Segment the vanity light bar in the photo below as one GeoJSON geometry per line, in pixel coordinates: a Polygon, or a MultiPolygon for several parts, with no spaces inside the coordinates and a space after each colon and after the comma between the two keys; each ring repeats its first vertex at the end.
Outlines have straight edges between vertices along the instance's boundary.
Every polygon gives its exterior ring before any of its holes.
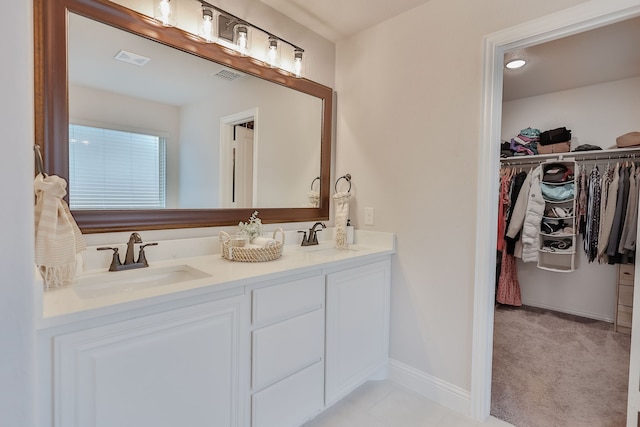
{"type": "MultiPolygon", "coordinates": [[[[200,3],[203,10],[216,10],[220,15],[225,17],[225,27],[233,26],[233,34],[232,39],[228,39],[223,35],[225,31],[218,30],[218,35],[222,38],[226,39],[231,42],[238,45],[239,52],[244,55],[248,55],[250,38],[249,32],[252,28],[267,34],[269,47],[275,45],[277,47],[280,43],[284,43],[292,47],[294,51],[293,57],[294,69],[292,72],[296,77],[302,77],[302,66],[304,49],[275,35],[232,14],[203,0],[195,0],[200,3]],[[244,34],[244,38],[238,36],[238,33],[244,34]],[[244,33],[241,32],[244,28],[244,33]]],[[[268,57],[268,66],[272,67],[277,66],[276,61],[268,57]]],[[[280,54],[271,52],[272,57],[280,54]]]]}

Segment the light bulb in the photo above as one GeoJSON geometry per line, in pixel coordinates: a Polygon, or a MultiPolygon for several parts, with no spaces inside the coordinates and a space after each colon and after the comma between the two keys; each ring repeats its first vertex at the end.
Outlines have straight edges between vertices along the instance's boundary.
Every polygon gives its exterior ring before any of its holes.
{"type": "Polygon", "coordinates": [[[211,43],[216,41],[215,29],[214,14],[212,10],[207,8],[203,8],[203,14],[199,34],[206,42],[211,43]]]}
{"type": "Polygon", "coordinates": [[[279,63],[279,57],[278,40],[273,37],[269,37],[268,43],[267,58],[267,65],[273,68],[278,67],[279,63]]]}
{"type": "Polygon", "coordinates": [[[234,36],[234,40],[236,47],[237,51],[243,56],[248,56],[250,52],[250,47],[249,28],[244,25],[237,25],[234,31],[235,32],[234,36]]]}
{"type": "Polygon", "coordinates": [[[168,26],[170,25],[171,7],[170,0],[161,0],[159,4],[160,18],[161,22],[162,20],[163,25],[168,26]]]}
{"type": "Polygon", "coordinates": [[[296,48],[294,52],[294,73],[295,77],[299,78],[302,76],[303,60],[303,50],[298,48],[296,48]]]}

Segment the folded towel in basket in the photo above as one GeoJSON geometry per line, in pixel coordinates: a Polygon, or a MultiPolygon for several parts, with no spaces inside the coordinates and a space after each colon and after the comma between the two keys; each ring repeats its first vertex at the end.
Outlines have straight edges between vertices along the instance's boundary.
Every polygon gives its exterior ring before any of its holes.
{"type": "Polygon", "coordinates": [[[273,238],[261,237],[256,237],[251,240],[251,245],[255,245],[255,247],[259,247],[266,248],[276,246],[278,242],[274,239],[273,238]]]}

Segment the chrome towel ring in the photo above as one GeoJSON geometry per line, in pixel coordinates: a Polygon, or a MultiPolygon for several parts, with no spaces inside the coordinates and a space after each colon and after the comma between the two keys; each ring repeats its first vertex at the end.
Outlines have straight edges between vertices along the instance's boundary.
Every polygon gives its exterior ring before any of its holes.
{"type": "Polygon", "coordinates": [[[311,184],[310,188],[313,192],[313,186],[316,181],[320,180],[320,177],[319,176],[313,179],[311,184]]]}
{"type": "Polygon", "coordinates": [[[351,189],[351,178],[352,178],[350,174],[347,174],[343,176],[339,178],[338,178],[334,186],[334,188],[336,193],[338,192],[337,187],[339,181],[343,179],[344,179],[349,183],[349,187],[347,191],[348,192],[350,193],[351,189]]]}

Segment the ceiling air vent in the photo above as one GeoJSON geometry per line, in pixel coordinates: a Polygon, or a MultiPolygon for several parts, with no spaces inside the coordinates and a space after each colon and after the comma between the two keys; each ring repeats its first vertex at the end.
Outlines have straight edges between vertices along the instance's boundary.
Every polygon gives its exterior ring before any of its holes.
{"type": "Polygon", "coordinates": [[[120,50],[116,55],[114,59],[131,64],[138,66],[142,66],[146,64],[150,59],[150,58],[130,52],[124,50],[120,50]]]}
{"type": "Polygon", "coordinates": [[[227,81],[233,81],[244,76],[244,74],[239,72],[230,70],[225,68],[214,74],[214,76],[218,77],[227,81]]]}

